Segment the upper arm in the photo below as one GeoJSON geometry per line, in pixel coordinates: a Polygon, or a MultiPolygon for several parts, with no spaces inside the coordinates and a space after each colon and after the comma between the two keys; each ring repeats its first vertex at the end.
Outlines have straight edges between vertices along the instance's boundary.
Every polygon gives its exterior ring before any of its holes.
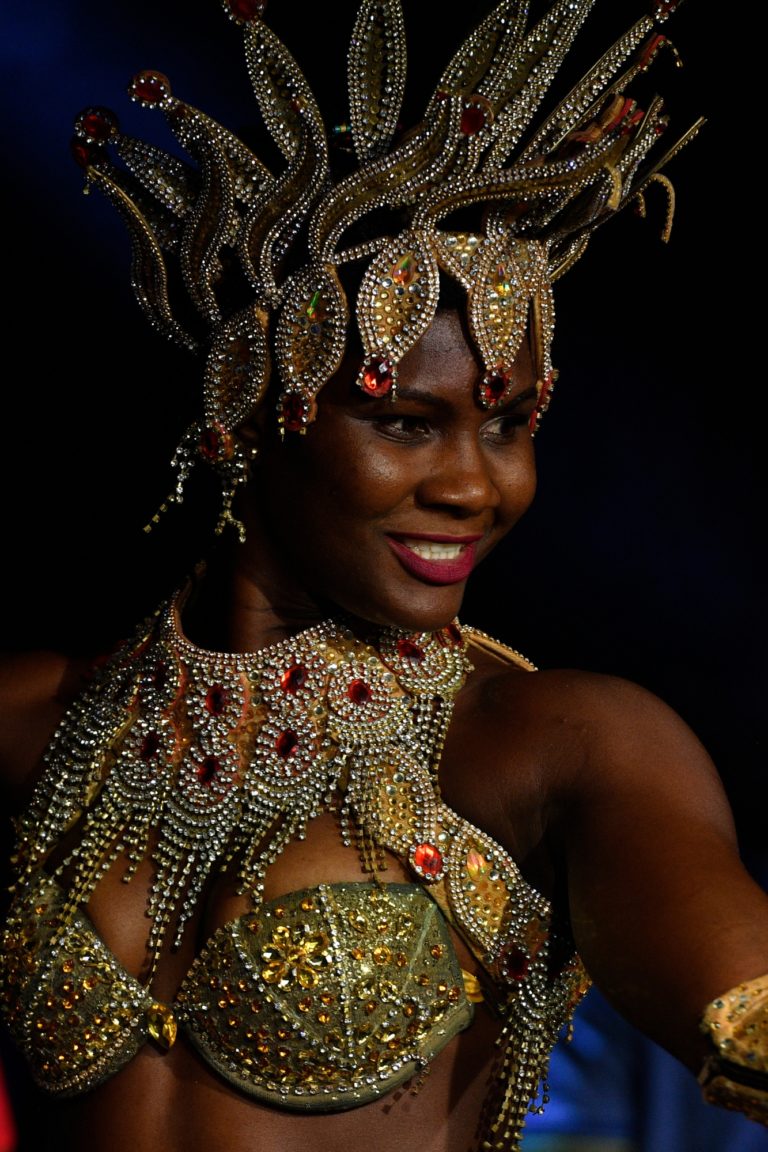
{"type": "Polygon", "coordinates": [[[565,705],[572,734],[570,769],[559,779],[551,815],[551,830],[565,861],[571,916],[577,943],[591,976],[620,1011],[694,1068],[705,1050],[694,1025],[706,1003],[740,981],[768,971],[768,896],[751,878],[741,862],[733,819],[721,780],[705,749],[681,718],[649,692],[620,680],[587,677],[565,705]]]}
{"type": "Polygon", "coordinates": [[[0,778],[6,802],[5,807],[14,811],[23,803],[39,767],[44,751],[68,703],[83,681],[85,663],[71,660],[61,654],[50,652],[9,653],[0,659],[0,778]]]}

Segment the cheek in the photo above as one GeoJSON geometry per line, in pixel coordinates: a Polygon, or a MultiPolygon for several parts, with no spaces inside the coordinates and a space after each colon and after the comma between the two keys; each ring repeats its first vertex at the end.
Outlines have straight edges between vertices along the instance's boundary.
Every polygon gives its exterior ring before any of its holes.
{"type": "Polygon", "coordinates": [[[404,468],[402,458],[396,459],[379,443],[371,444],[356,425],[346,436],[337,436],[332,446],[326,448],[319,438],[317,444],[307,444],[308,451],[301,460],[294,461],[298,465],[291,478],[291,485],[299,501],[307,492],[311,503],[331,503],[334,516],[343,519],[373,520],[384,515],[407,498],[412,479],[404,468]]]}
{"type": "Polygon", "coordinates": [[[505,468],[498,483],[500,495],[500,518],[504,523],[504,527],[508,530],[527,510],[534,498],[537,486],[537,477],[533,444],[526,444],[524,448],[505,468]]]}
{"type": "Polygon", "coordinates": [[[402,468],[398,469],[388,453],[368,445],[357,427],[344,436],[336,435],[330,445],[316,424],[300,442],[283,444],[275,448],[263,462],[258,483],[266,515],[274,522],[273,510],[278,506],[281,524],[293,534],[315,537],[322,534],[326,540],[342,529],[347,533],[377,520],[406,498],[407,488],[403,481],[402,468]],[[320,434],[313,437],[316,428],[320,434]]]}

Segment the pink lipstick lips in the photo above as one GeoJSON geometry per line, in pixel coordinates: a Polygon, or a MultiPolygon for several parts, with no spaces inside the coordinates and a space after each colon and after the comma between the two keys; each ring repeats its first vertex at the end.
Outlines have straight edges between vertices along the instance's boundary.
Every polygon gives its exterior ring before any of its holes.
{"type": "Polygon", "coordinates": [[[475,545],[480,536],[476,535],[461,537],[445,535],[425,535],[421,536],[409,536],[398,539],[391,536],[387,537],[388,543],[402,565],[409,573],[426,582],[437,585],[446,585],[462,582],[468,578],[475,564],[475,545]]]}

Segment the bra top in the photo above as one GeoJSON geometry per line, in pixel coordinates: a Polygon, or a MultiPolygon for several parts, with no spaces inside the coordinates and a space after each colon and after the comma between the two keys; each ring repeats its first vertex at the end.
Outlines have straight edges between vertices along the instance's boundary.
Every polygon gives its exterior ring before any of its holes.
{"type": "Polygon", "coordinates": [[[149,1039],[170,1048],[180,1028],[211,1066],[239,1089],[271,1105],[303,1111],[344,1109],[369,1102],[410,1077],[472,1020],[472,1010],[443,915],[417,884],[341,883],[303,890],[270,902],[218,929],[200,952],[171,1005],[159,1003],[143,985],[119,966],[84,913],[75,915],[58,931],[66,897],[57,883],[41,871],[23,899],[13,902],[3,942],[4,1009],[12,1034],[30,1062],[36,1081],[47,1090],[66,1097],[91,1089],[120,1070],[149,1039]]]}
{"type": "Polygon", "coordinates": [[[484,991],[501,1015],[501,1059],[489,1106],[505,1148],[512,1148],[558,1035],[589,984],[567,932],[556,932],[549,903],[525,881],[507,851],[441,801],[436,775],[453,697],[468,669],[467,638],[511,663],[530,667],[521,657],[483,635],[452,626],[433,635],[387,632],[373,648],[331,621],[258,653],[232,657],[195,648],[180,635],[178,602],[170,601],[102,668],[64,719],[50,746],[42,779],[18,826],[18,878],[0,953],[0,1006],[37,1082],[49,1092],[71,1096],[89,1090],[121,1069],[149,1039],[169,1048],[180,1029],[211,1067],[241,1091],[278,1107],[326,1111],[362,1105],[409,1078],[471,1021],[472,1007],[445,921],[462,936],[482,967],[484,991]],[[236,860],[241,888],[254,909],[219,929],[203,947],[170,1005],[151,995],[152,971],[144,984],[123,971],[82,910],[119,843],[130,871],[149,853],[149,832],[156,833],[149,950],[158,954],[174,911],[183,925],[197,905],[205,876],[236,860]],[[336,811],[343,841],[367,853],[373,873],[379,852],[393,853],[412,871],[413,884],[326,884],[263,903],[261,885],[268,865],[319,811],[336,811]],[[67,882],[45,868],[51,853],[73,827],[78,835],[67,882]]]}

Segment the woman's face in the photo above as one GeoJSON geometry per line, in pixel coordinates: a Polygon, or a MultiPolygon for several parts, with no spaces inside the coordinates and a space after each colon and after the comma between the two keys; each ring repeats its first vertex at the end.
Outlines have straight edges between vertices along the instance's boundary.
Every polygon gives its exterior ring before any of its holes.
{"type": "Polygon", "coordinates": [[[397,399],[366,397],[353,383],[357,365],[346,367],[320,391],[317,418],[304,436],[287,435],[284,443],[269,442],[257,458],[251,515],[247,517],[249,563],[273,604],[281,606],[289,616],[326,615],[331,604],[363,620],[415,630],[431,630],[446,624],[458,613],[469,574],[527,509],[535,492],[535,467],[528,420],[535,401],[535,376],[527,343],[513,368],[511,397],[495,410],[483,410],[475,400],[475,388],[484,371],[466,338],[458,312],[440,311],[431,327],[400,363],[397,399]]]}

